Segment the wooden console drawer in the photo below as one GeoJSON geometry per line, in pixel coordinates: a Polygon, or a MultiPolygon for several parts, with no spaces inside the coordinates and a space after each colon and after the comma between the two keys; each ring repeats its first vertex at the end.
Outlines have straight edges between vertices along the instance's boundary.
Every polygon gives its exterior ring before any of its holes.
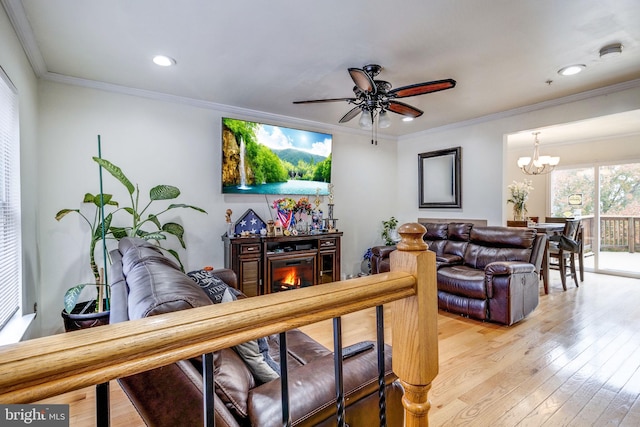
{"type": "Polygon", "coordinates": [[[259,253],[261,249],[259,243],[255,243],[253,244],[245,244],[241,245],[241,248],[240,253],[242,254],[259,253]]]}
{"type": "Polygon", "coordinates": [[[337,239],[333,238],[331,239],[321,239],[319,242],[319,247],[322,248],[331,248],[336,247],[337,239]]]}

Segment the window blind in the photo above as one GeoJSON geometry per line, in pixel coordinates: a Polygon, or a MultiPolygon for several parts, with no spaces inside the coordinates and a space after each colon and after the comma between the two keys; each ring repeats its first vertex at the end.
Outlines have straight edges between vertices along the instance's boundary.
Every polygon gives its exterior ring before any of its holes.
{"type": "Polygon", "coordinates": [[[21,258],[20,189],[19,136],[18,101],[17,90],[0,66],[0,330],[7,323],[20,307],[22,292],[21,258]]]}

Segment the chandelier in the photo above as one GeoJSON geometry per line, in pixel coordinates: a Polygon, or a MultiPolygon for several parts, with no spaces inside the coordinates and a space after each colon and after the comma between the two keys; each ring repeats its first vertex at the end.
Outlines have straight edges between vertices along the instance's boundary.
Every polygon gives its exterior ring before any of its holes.
{"type": "Polygon", "coordinates": [[[560,158],[556,156],[539,156],[539,143],[538,136],[541,132],[533,132],[534,138],[534,151],[532,157],[520,157],[517,162],[518,166],[524,174],[531,175],[539,175],[548,173],[554,170],[556,166],[559,162],[560,158]]]}

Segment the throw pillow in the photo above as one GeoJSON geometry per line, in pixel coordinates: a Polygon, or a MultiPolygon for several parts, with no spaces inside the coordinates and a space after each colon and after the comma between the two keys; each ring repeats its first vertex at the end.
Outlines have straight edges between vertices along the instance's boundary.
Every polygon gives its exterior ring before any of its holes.
{"type": "MultiPolygon", "coordinates": [[[[253,340],[234,346],[233,349],[238,353],[254,376],[258,382],[265,383],[280,377],[280,366],[273,360],[269,354],[269,348],[265,337],[253,340]]],[[[222,294],[221,303],[235,301],[236,297],[231,290],[234,288],[229,288],[222,294]]]]}
{"type": "Polygon", "coordinates": [[[214,304],[221,303],[223,295],[226,290],[230,289],[234,292],[236,297],[240,292],[230,287],[223,281],[213,274],[213,270],[201,270],[194,270],[186,274],[201,287],[209,297],[214,304]]]}

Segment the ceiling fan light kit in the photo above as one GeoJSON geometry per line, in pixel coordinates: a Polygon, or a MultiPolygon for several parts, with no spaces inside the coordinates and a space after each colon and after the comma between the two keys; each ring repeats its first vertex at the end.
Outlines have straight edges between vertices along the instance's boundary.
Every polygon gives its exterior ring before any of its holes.
{"type": "MultiPolygon", "coordinates": [[[[387,112],[389,111],[404,116],[403,121],[409,121],[422,115],[423,111],[412,106],[396,100],[397,99],[431,93],[456,87],[456,81],[452,79],[447,79],[414,84],[394,89],[388,81],[374,79],[382,69],[381,65],[369,64],[361,68],[348,68],[349,73],[355,85],[353,91],[355,96],[350,98],[339,98],[299,101],[294,101],[293,104],[300,104],[344,101],[355,106],[340,119],[338,123],[346,123],[360,114],[359,124],[362,129],[372,129],[372,133],[378,128],[387,128],[392,124],[387,112]]],[[[372,135],[372,144],[375,140],[372,135]]]]}

